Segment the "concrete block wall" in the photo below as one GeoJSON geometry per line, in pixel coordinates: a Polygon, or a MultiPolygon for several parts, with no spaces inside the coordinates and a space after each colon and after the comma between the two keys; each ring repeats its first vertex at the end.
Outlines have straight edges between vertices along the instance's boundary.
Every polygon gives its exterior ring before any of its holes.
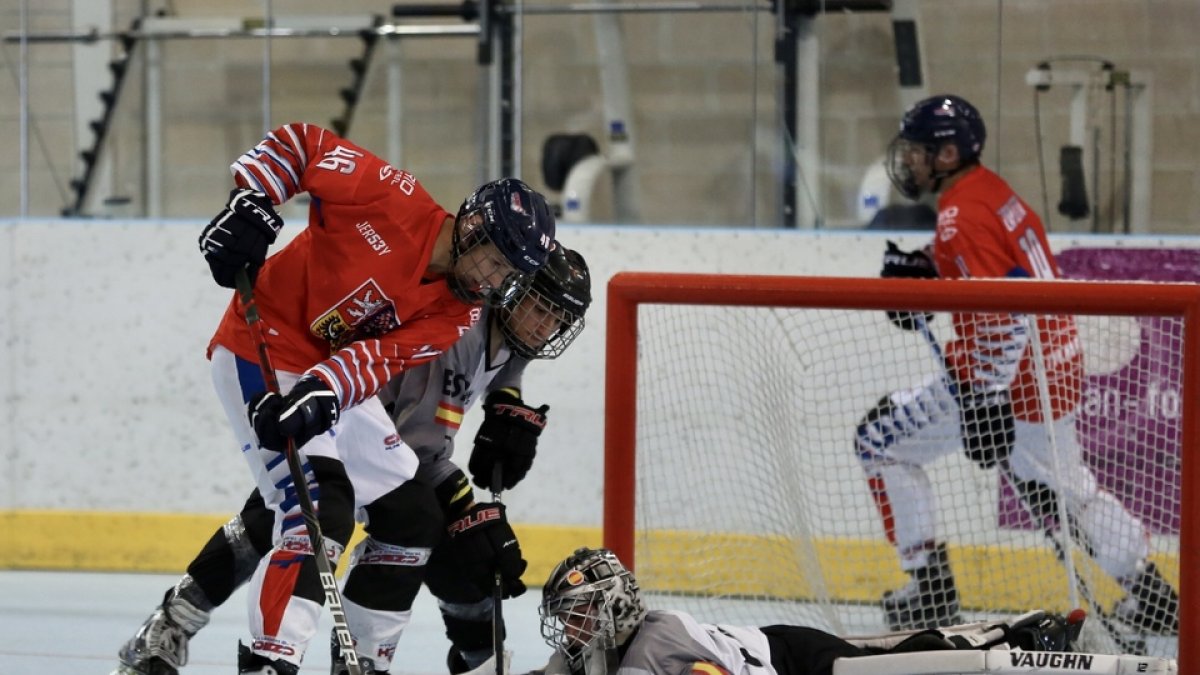
{"type": "MultiPolygon", "coordinates": [[[[1200,20],[1200,5],[1192,0],[1159,0],[1131,3],[1120,0],[918,0],[917,5],[929,90],[963,94],[981,108],[992,133],[984,156],[1040,209],[1044,168],[1050,209],[1059,201],[1058,147],[1067,141],[1068,95],[1055,91],[1042,96],[1039,117],[1024,73],[1040,61],[1065,55],[1094,54],[1124,69],[1142,69],[1154,77],[1151,228],[1157,233],[1192,233],[1200,219],[1200,72],[1200,45],[1192,35],[1200,20]],[[1038,160],[1038,130],[1042,135],[1044,167],[1038,160]]],[[[775,225],[783,153],[789,151],[776,118],[780,71],[772,56],[774,21],[767,13],[630,13],[622,17],[634,103],[644,217],[648,224],[775,225]]],[[[257,141],[265,127],[297,119],[326,124],[343,110],[338,91],[352,81],[347,62],[361,55],[361,42],[351,38],[272,40],[270,90],[271,120],[262,119],[263,45],[257,40],[172,41],[163,45],[166,80],[163,92],[166,217],[205,217],[226,191],[228,161],[257,141]]],[[[867,166],[881,156],[900,114],[890,19],[887,14],[831,14],[818,17],[813,29],[821,44],[821,173],[811,183],[822,194],[827,227],[853,227],[858,185],[867,166]]],[[[397,49],[403,62],[403,162],[451,209],[480,176],[480,74],[472,38],[406,39],[397,49]]],[[[540,148],[545,136],[558,131],[588,132],[603,143],[603,112],[591,16],[533,15],[524,20],[523,176],[540,186],[540,148]]],[[[76,155],[91,139],[74,137],[70,47],[38,44],[30,47],[30,109],[37,132],[30,145],[31,215],[55,215],[64,204],[67,181],[81,170],[76,155]]],[[[143,181],[143,114],[140,82],[134,76],[121,99],[111,150],[114,193],[135,199],[121,216],[138,214],[143,181]]],[[[1098,90],[1091,97],[1102,146],[1100,213],[1109,214],[1113,181],[1120,180],[1124,100],[1116,96],[1116,118],[1109,118],[1110,95],[1098,90]],[[1110,131],[1116,129],[1117,153],[1109,153],[1110,131]]],[[[373,71],[350,135],[355,141],[382,152],[386,146],[385,85],[382,66],[373,71]]],[[[187,0],[169,3],[178,15],[192,17],[255,16],[263,10],[240,3],[187,0]]],[[[41,32],[70,26],[71,0],[29,3],[29,27],[41,32]]],[[[0,79],[0,129],[13,145],[20,134],[15,78],[0,79]]],[[[17,214],[20,181],[14,152],[0,173],[0,215],[17,214]]],[[[327,2],[293,0],[273,5],[279,15],[331,15],[327,2]]],[[[392,3],[351,0],[337,4],[341,14],[387,14],[392,3]]],[[[113,29],[126,27],[144,3],[113,0],[113,29]]],[[[15,31],[22,0],[2,0],[0,25],[15,31]]],[[[1052,230],[1081,232],[1091,226],[1051,214],[1052,230]]],[[[595,220],[608,221],[607,186],[601,185],[595,220]]],[[[2,46],[15,73],[17,44],[2,46]]]]}

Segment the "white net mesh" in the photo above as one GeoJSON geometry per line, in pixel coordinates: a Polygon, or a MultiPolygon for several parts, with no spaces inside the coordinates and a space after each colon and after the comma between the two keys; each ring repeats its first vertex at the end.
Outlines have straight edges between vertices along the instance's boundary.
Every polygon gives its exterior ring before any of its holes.
{"type": "MultiPolygon", "coordinates": [[[[640,308],[637,333],[636,572],[652,606],[689,610],[706,620],[745,624],[800,623],[847,634],[875,633],[897,627],[880,605],[883,593],[928,580],[936,544],[944,544],[957,606],[921,587],[906,619],[983,619],[1039,608],[1064,613],[1077,605],[1089,611],[1087,650],[1176,656],[1179,568],[1182,321],[1179,317],[1088,316],[1075,318],[1059,318],[1057,331],[1026,331],[1027,349],[1013,351],[1011,330],[1000,341],[957,339],[978,329],[973,315],[936,315],[929,325],[938,335],[936,350],[919,330],[899,330],[880,311],[650,304],[640,308]],[[986,390],[989,379],[1011,379],[1016,448],[1009,459],[985,470],[963,451],[957,384],[986,390]],[[1053,426],[1039,423],[1047,402],[1059,418],[1053,426]],[[876,433],[871,442],[856,440],[873,422],[876,433]],[[910,574],[903,572],[898,548],[908,552],[910,574]],[[943,359],[960,364],[949,381],[943,359]]],[[[997,420],[995,407],[981,411],[984,428],[997,420]]]]}

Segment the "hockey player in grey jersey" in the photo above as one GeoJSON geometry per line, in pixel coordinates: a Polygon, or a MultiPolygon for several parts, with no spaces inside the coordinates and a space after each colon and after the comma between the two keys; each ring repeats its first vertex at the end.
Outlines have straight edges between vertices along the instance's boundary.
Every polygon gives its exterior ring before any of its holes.
{"type": "MultiPolygon", "coordinates": [[[[530,469],[549,406],[529,407],[520,398],[522,374],[530,360],[555,358],[567,348],[583,328],[584,315],[591,301],[590,275],[582,255],[558,245],[545,266],[529,282],[510,288],[511,297],[502,307],[485,309],[476,324],[437,360],[406,372],[389,382],[379,394],[396,425],[398,440],[410,446],[421,461],[415,478],[365,507],[359,515],[368,535],[352,553],[342,596],[360,664],[366,673],[386,673],[422,581],[438,597],[451,643],[450,668],[462,672],[483,662],[492,653],[491,588],[496,568],[501,571],[509,598],[526,590],[519,577],[526,567],[501,504],[476,504],[466,475],[450,460],[463,415],[482,395],[485,412],[468,465],[477,485],[490,490],[494,466],[500,464],[502,488],[513,488],[530,469]]],[[[156,610],[119,652],[120,664],[113,675],[174,675],[187,663],[187,641],[206,625],[212,612],[252,577],[262,557],[271,550],[274,516],[255,491],[240,513],[215,532],[156,610]]],[[[241,651],[238,672],[291,675],[297,671],[285,662],[262,663],[241,651]]],[[[335,646],[334,674],[343,669],[335,646]]],[[[347,465],[347,473],[355,479],[354,467],[347,465]]]]}
{"type": "Polygon", "coordinates": [[[790,625],[752,627],[706,624],[683,612],[646,609],[636,578],[610,550],[581,548],[557,565],[545,584],[541,606],[542,635],[555,651],[545,669],[529,675],[830,675],[838,658],[956,650],[986,650],[995,647],[1017,647],[1026,651],[1069,651],[1083,622],[1081,618],[1071,623],[1059,617],[1033,611],[1014,623],[976,624],[950,629],[902,633],[851,641],[814,628],[790,625]]]}

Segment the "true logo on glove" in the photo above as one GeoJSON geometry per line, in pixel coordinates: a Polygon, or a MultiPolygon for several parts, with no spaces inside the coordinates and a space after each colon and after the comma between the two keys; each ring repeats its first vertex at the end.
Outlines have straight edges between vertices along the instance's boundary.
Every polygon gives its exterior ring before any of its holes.
{"type": "Polygon", "coordinates": [[[502,516],[499,508],[489,508],[487,509],[482,509],[457,520],[450,524],[447,529],[451,535],[455,535],[489,521],[501,520],[502,516]]]}
{"type": "Polygon", "coordinates": [[[519,406],[508,404],[495,404],[493,408],[494,414],[505,415],[522,419],[542,430],[546,424],[545,417],[534,410],[523,406],[519,406]]]}

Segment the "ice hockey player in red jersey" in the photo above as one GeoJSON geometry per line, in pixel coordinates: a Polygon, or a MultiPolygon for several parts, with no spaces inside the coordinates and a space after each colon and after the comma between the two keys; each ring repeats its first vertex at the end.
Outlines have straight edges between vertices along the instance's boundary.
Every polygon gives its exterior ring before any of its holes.
{"type": "MultiPolygon", "coordinates": [[[[545,265],[507,297],[503,307],[484,307],[480,321],[439,358],[397,374],[379,394],[403,444],[416,453],[420,463],[416,477],[362,508],[366,537],[351,555],[342,594],[346,615],[364,675],[394,671],[401,658],[395,652],[422,581],[438,599],[450,643],[451,672],[465,671],[485,661],[492,652],[492,592],[497,568],[501,571],[506,593],[519,594],[524,588],[519,579],[526,565],[502,505],[476,502],[467,477],[451,459],[463,414],[480,401],[486,417],[476,436],[468,465],[477,485],[490,490],[495,466],[500,464],[503,490],[514,487],[532,466],[539,436],[546,423],[548,407],[528,404],[521,399],[522,378],[529,361],[559,357],[581,332],[591,299],[590,273],[582,255],[556,244],[545,265]],[[500,518],[461,528],[448,526],[485,509],[500,509],[500,518]]],[[[207,624],[213,611],[250,579],[261,558],[271,550],[272,515],[255,489],[241,511],[215,531],[159,605],[118,652],[119,664],[111,675],[177,675],[187,662],[189,640],[207,624]]],[[[346,670],[336,642],[333,651],[334,675],[346,670]]],[[[346,466],[353,481],[359,472],[354,460],[346,466]]],[[[273,664],[285,675],[293,664],[273,664]]]]}
{"type": "MultiPolygon", "coordinates": [[[[1083,380],[1082,351],[1073,317],[1041,317],[1031,323],[1028,317],[1009,314],[954,314],[954,336],[944,347],[945,371],[885,397],[858,423],[855,446],[884,522],[884,528],[911,580],[905,587],[886,593],[881,601],[892,630],[943,626],[959,622],[960,603],[945,544],[937,530],[935,496],[924,466],[960,448],[983,468],[997,467],[1013,483],[1029,513],[1049,530],[1059,526],[1058,503],[1066,504],[1066,519],[1096,563],[1127,591],[1112,613],[1132,631],[1177,632],[1178,596],[1147,556],[1149,531],[1117,498],[1100,487],[1082,457],[1074,423],[1083,380]],[[1049,411],[1042,406],[1034,373],[1030,332],[1037,329],[1049,391],[1049,411]]],[[[896,188],[910,199],[930,192],[938,195],[938,218],[933,242],[923,250],[904,252],[888,241],[881,276],[937,279],[1022,277],[1051,280],[1060,276],[1039,216],[1002,179],[979,162],[986,135],[980,112],[961,97],[946,95],[922,100],[907,111],[889,151],[888,172],[896,188]]],[[[889,312],[889,317],[899,328],[930,332],[921,313],[889,312]]]]}
{"type": "Polygon", "coordinates": [[[303,451],[307,481],[325,537],[326,554],[336,565],[352,533],[355,511],[414,477],[418,461],[411,449],[403,445],[375,393],[392,377],[438,357],[471,328],[483,303],[502,301],[502,290],[518,277],[534,274],[545,262],[554,237],[554,218],[544,198],[517,179],[503,179],[481,186],[465,199],[456,216],[438,206],[414,176],[318,126],[296,123],[278,128],[231,165],[236,185],[223,209],[200,234],[199,245],[218,285],[233,288],[238,270],[247,269],[253,281],[256,302],[283,394],[268,393],[258,367],[257,350],[238,297],[233,298],[209,346],[215,386],[263,500],[276,513],[272,553],[251,579],[251,641],[241,660],[242,672],[285,672],[271,663],[298,665],[317,626],[323,594],[296,494],[282,451],[290,440],[303,451]],[[307,226],[270,258],[265,257],[283,224],[274,208],[302,191],[312,198],[307,226]],[[345,464],[373,467],[352,485],[345,464]]]}

